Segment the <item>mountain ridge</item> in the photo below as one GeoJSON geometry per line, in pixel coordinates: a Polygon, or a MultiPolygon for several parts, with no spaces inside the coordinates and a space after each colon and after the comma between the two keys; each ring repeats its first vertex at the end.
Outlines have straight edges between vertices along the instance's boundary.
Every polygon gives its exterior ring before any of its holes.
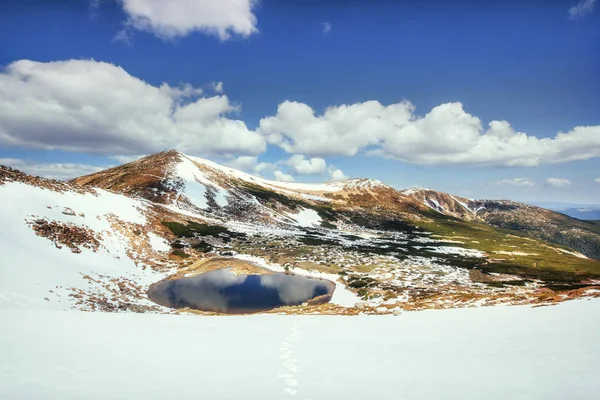
{"type": "Polygon", "coordinates": [[[321,184],[288,183],[267,180],[200,158],[188,156],[175,149],[151,155],[127,164],[77,178],[69,181],[80,186],[95,186],[140,196],[149,200],[165,203],[173,200],[171,195],[178,184],[166,183],[173,175],[173,168],[183,162],[190,162],[189,169],[198,168],[208,175],[199,178],[216,192],[223,189],[243,198],[243,192],[257,192],[256,185],[262,190],[273,191],[280,195],[323,207],[330,206],[348,211],[370,209],[374,211],[391,212],[390,218],[417,221],[431,217],[431,211],[465,221],[475,221],[530,234],[541,239],[570,247],[592,258],[600,259],[600,230],[584,222],[553,211],[524,203],[507,200],[475,200],[420,187],[398,190],[378,180],[362,178],[334,181],[321,184]],[[132,176],[125,174],[120,184],[115,184],[110,175],[127,169],[135,165],[132,176]]]}
{"type": "Polygon", "coordinates": [[[34,177],[7,167],[0,167],[0,194],[8,206],[0,209],[0,249],[9,265],[20,265],[19,269],[0,267],[0,303],[35,304],[61,308],[65,301],[72,307],[86,310],[156,312],[166,311],[149,300],[146,293],[150,284],[158,280],[189,276],[229,266],[235,274],[284,272],[319,277],[337,284],[330,304],[308,307],[305,311],[338,314],[395,312],[398,308],[415,309],[501,304],[548,303],[594,294],[600,282],[600,262],[593,259],[600,227],[532,206],[508,201],[474,200],[419,187],[399,191],[377,180],[355,179],[318,184],[284,183],[270,181],[175,151],[167,151],[66,182],[34,177]],[[30,276],[39,276],[38,285],[28,283],[30,276]]]}

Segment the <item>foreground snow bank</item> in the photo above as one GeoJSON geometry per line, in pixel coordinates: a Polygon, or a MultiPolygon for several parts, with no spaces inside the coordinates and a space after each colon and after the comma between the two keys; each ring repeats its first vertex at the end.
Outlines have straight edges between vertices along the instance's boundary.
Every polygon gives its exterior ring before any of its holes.
{"type": "Polygon", "coordinates": [[[600,351],[600,300],[577,300],[549,308],[503,307],[416,312],[395,316],[330,317],[260,315],[240,317],[202,317],[190,315],[117,314],[70,312],[47,310],[0,310],[0,398],[13,399],[242,399],[415,399],[595,399],[600,388],[596,372],[600,351]]]}

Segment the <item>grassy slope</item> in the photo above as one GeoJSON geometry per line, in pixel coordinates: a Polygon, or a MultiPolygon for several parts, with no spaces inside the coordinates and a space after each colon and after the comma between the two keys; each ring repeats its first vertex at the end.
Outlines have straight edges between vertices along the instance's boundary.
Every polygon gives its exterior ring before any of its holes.
{"type": "Polygon", "coordinates": [[[496,228],[483,224],[447,219],[424,223],[419,223],[419,226],[438,235],[449,237],[461,237],[469,239],[456,239],[464,241],[464,247],[482,250],[489,254],[489,258],[495,260],[480,268],[488,272],[510,273],[528,277],[559,281],[576,281],[589,277],[600,277],[600,261],[580,258],[561,252],[555,248],[570,249],[536,239],[532,239],[525,234],[512,230],[496,228]],[[528,255],[517,255],[497,254],[498,251],[528,253],[528,255]]]}

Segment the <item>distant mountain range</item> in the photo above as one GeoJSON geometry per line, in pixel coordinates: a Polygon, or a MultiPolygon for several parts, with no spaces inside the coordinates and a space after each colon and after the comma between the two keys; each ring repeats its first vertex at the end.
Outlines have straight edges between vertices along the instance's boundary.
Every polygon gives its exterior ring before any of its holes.
{"type": "Polygon", "coordinates": [[[533,205],[559,212],[572,217],[583,220],[600,220],[600,204],[580,204],[560,202],[534,202],[533,205]]]}

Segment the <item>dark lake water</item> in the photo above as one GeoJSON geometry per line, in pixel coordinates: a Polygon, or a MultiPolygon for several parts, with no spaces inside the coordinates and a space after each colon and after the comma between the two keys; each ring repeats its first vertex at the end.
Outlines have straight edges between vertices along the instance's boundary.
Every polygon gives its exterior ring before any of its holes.
{"type": "Polygon", "coordinates": [[[287,305],[298,305],[321,296],[312,302],[324,303],[330,300],[336,285],[331,281],[281,273],[277,273],[262,275],[234,275],[229,268],[207,272],[198,276],[162,281],[151,285],[148,291],[148,295],[151,300],[161,305],[172,308],[181,308],[188,307],[194,309],[227,313],[245,313],[263,311],[287,305]]]}

